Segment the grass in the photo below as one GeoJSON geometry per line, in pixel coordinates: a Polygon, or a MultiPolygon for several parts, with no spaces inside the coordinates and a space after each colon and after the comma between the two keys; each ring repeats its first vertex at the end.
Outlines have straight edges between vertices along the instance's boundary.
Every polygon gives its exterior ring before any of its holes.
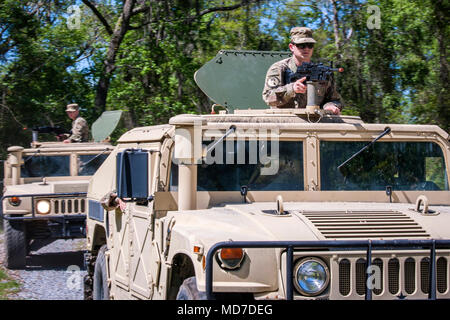
{"type": "Polygon", "coordinates": [[[20,290],[20,284],[16,281],[7,275],[7,274],[4,268],[0,266],[0,300],[8,300],[9,296],[12,294],[18,293],[20,290]]]}

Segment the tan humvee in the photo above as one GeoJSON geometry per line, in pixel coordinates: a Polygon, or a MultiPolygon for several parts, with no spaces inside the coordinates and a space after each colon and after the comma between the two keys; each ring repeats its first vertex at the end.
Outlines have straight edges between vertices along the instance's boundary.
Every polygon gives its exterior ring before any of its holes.
{"type": "MultiPolygon", "coordinates": [[[[114,147],[108,142],[65,143],[61,142],[37,142],[37,132],[33,130],[33,141],[30,148],[15,146],[8,148],[8,157],[4,164],[4,188],[1,214],[4,220],[5,238],[5,265],[10,269],[24,268],[31,241],[35,239],[55,239],[86,238],[85,224],[87,209],[86,195],[88,187],[89,179],[106,158],[114,147]]],[[[121,112],[110,111],[102,114],[116,117],[112,124],[101,117],[94,125],[110,126],[101,132],[93,132],[94,139],[111,132],[116,125],[121,112]]]]}
{"type": "Polygon", "coordinates": [[[325,115],[298,109],[261,109],[211,115],[180,115],[170,119],[169,124],[133,129],[122,136],[114,150],[91,179],[88,192],[89,214],[87,219],[88,271],[90,279],[86,282],[86,298],[103,299],[202,299],[225,298],[287,299],[403,299],[450,298],[450,247],[449,134],[435,125],[368,124],[356,117],[325,115]]]}

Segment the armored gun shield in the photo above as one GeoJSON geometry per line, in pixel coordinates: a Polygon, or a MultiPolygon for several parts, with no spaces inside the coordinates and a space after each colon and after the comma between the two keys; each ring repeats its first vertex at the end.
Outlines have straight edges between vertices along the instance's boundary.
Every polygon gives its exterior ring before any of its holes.
{"type": "Polygon", "coordinates": [[[95,142],[100,142],[104,140],[113,132],[117,125],[121,117],[122,111],[120,110],[115,110],[113,111],[107,111],[103,112],[101,116],[93,123],[92,128],[92,135],[95,142]]]}
{"type": "Polygon", "coordinates": [[[267,109],[267,105],[262,99],[262,90],[264,86],[265,76],[268,69],[274,62],[291,57],[291,52],[246,51],[233,51],[221,50],[212,60],[207,63],[195,73],[194,78],[197,84],[206,95],[216,103],[227,108],[230,112],[235,109],[267,109]]]}

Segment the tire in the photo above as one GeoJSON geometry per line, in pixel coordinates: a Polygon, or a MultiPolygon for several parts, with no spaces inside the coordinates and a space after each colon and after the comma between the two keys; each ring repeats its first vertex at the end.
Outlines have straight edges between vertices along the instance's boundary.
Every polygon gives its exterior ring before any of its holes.
{"type": "Polygon", "coordinates": [[[206,293],[207,292],[202,292],[198,291],[196,283],[196,279],[195,277],[191,277],[186,279],[185,279],[180,287],[177,295],[176,300],[207,300],[206,293]]]}
{"type": "Polygon", "coordinates": [[[109,300],[109,289],[107,279],[106,266],[105,251],[107,250],[107,246],[103,245],[99,250],[95,264],[93,280],[93,289],[92,294],[93,300],[109,300]]]}
{"type": "Polygon", "coordinates": [[[4,220],[5,244],[5,266],[9,269],[23,269],[26,264],[27,245],[26,236],[26,230],[24,221],[4,220]]]}
{"type": "Polygon", "coordinates": [[[88,274],[84,276],[83,281],[83,288],[84,300],[93,300],[92,284],[93,282],[92,277],[88,274]]]}

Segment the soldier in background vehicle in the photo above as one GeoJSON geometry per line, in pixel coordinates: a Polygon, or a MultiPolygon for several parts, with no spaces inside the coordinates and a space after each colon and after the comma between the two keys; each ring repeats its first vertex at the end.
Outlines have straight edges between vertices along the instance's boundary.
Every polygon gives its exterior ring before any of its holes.
{"type": "Polygon", "coordinates": [[[86,120],[79,115],[79,108],[78,104],[68,104],[66,108],[66,112],[69,117],[73,120],[71,134],[68,138],[63,141],[64,143],[81,142],[88,142],[89,136],[89,128],[86,120]]]}
{"type": "MultiPolygon", "coordinates": [[[[307,88],[305,81],[306,77],[291,83],[286,83],[285,78],[285,72],[288,68],[295,72],[299,66],[306,62],[310,62],[314,49],[314,43],[317,43],[312,37],[312,30],[305,27],[295,27],[290,30],[291,42],[288,47],[292,53],[292,57],[277,62],[272,65],[267,72],[265,81],[265,85],[262,96],[267,105],[273,108],[305,108],[307,101],[307,96],[306,92],[307,88]]],[[[317,95],[320,106],[334,114],[339,114],[342,109],[341,97],[336,89],[335,83],[333,77],[331,80],[318,86],[318,90],[317,95]]]]}

